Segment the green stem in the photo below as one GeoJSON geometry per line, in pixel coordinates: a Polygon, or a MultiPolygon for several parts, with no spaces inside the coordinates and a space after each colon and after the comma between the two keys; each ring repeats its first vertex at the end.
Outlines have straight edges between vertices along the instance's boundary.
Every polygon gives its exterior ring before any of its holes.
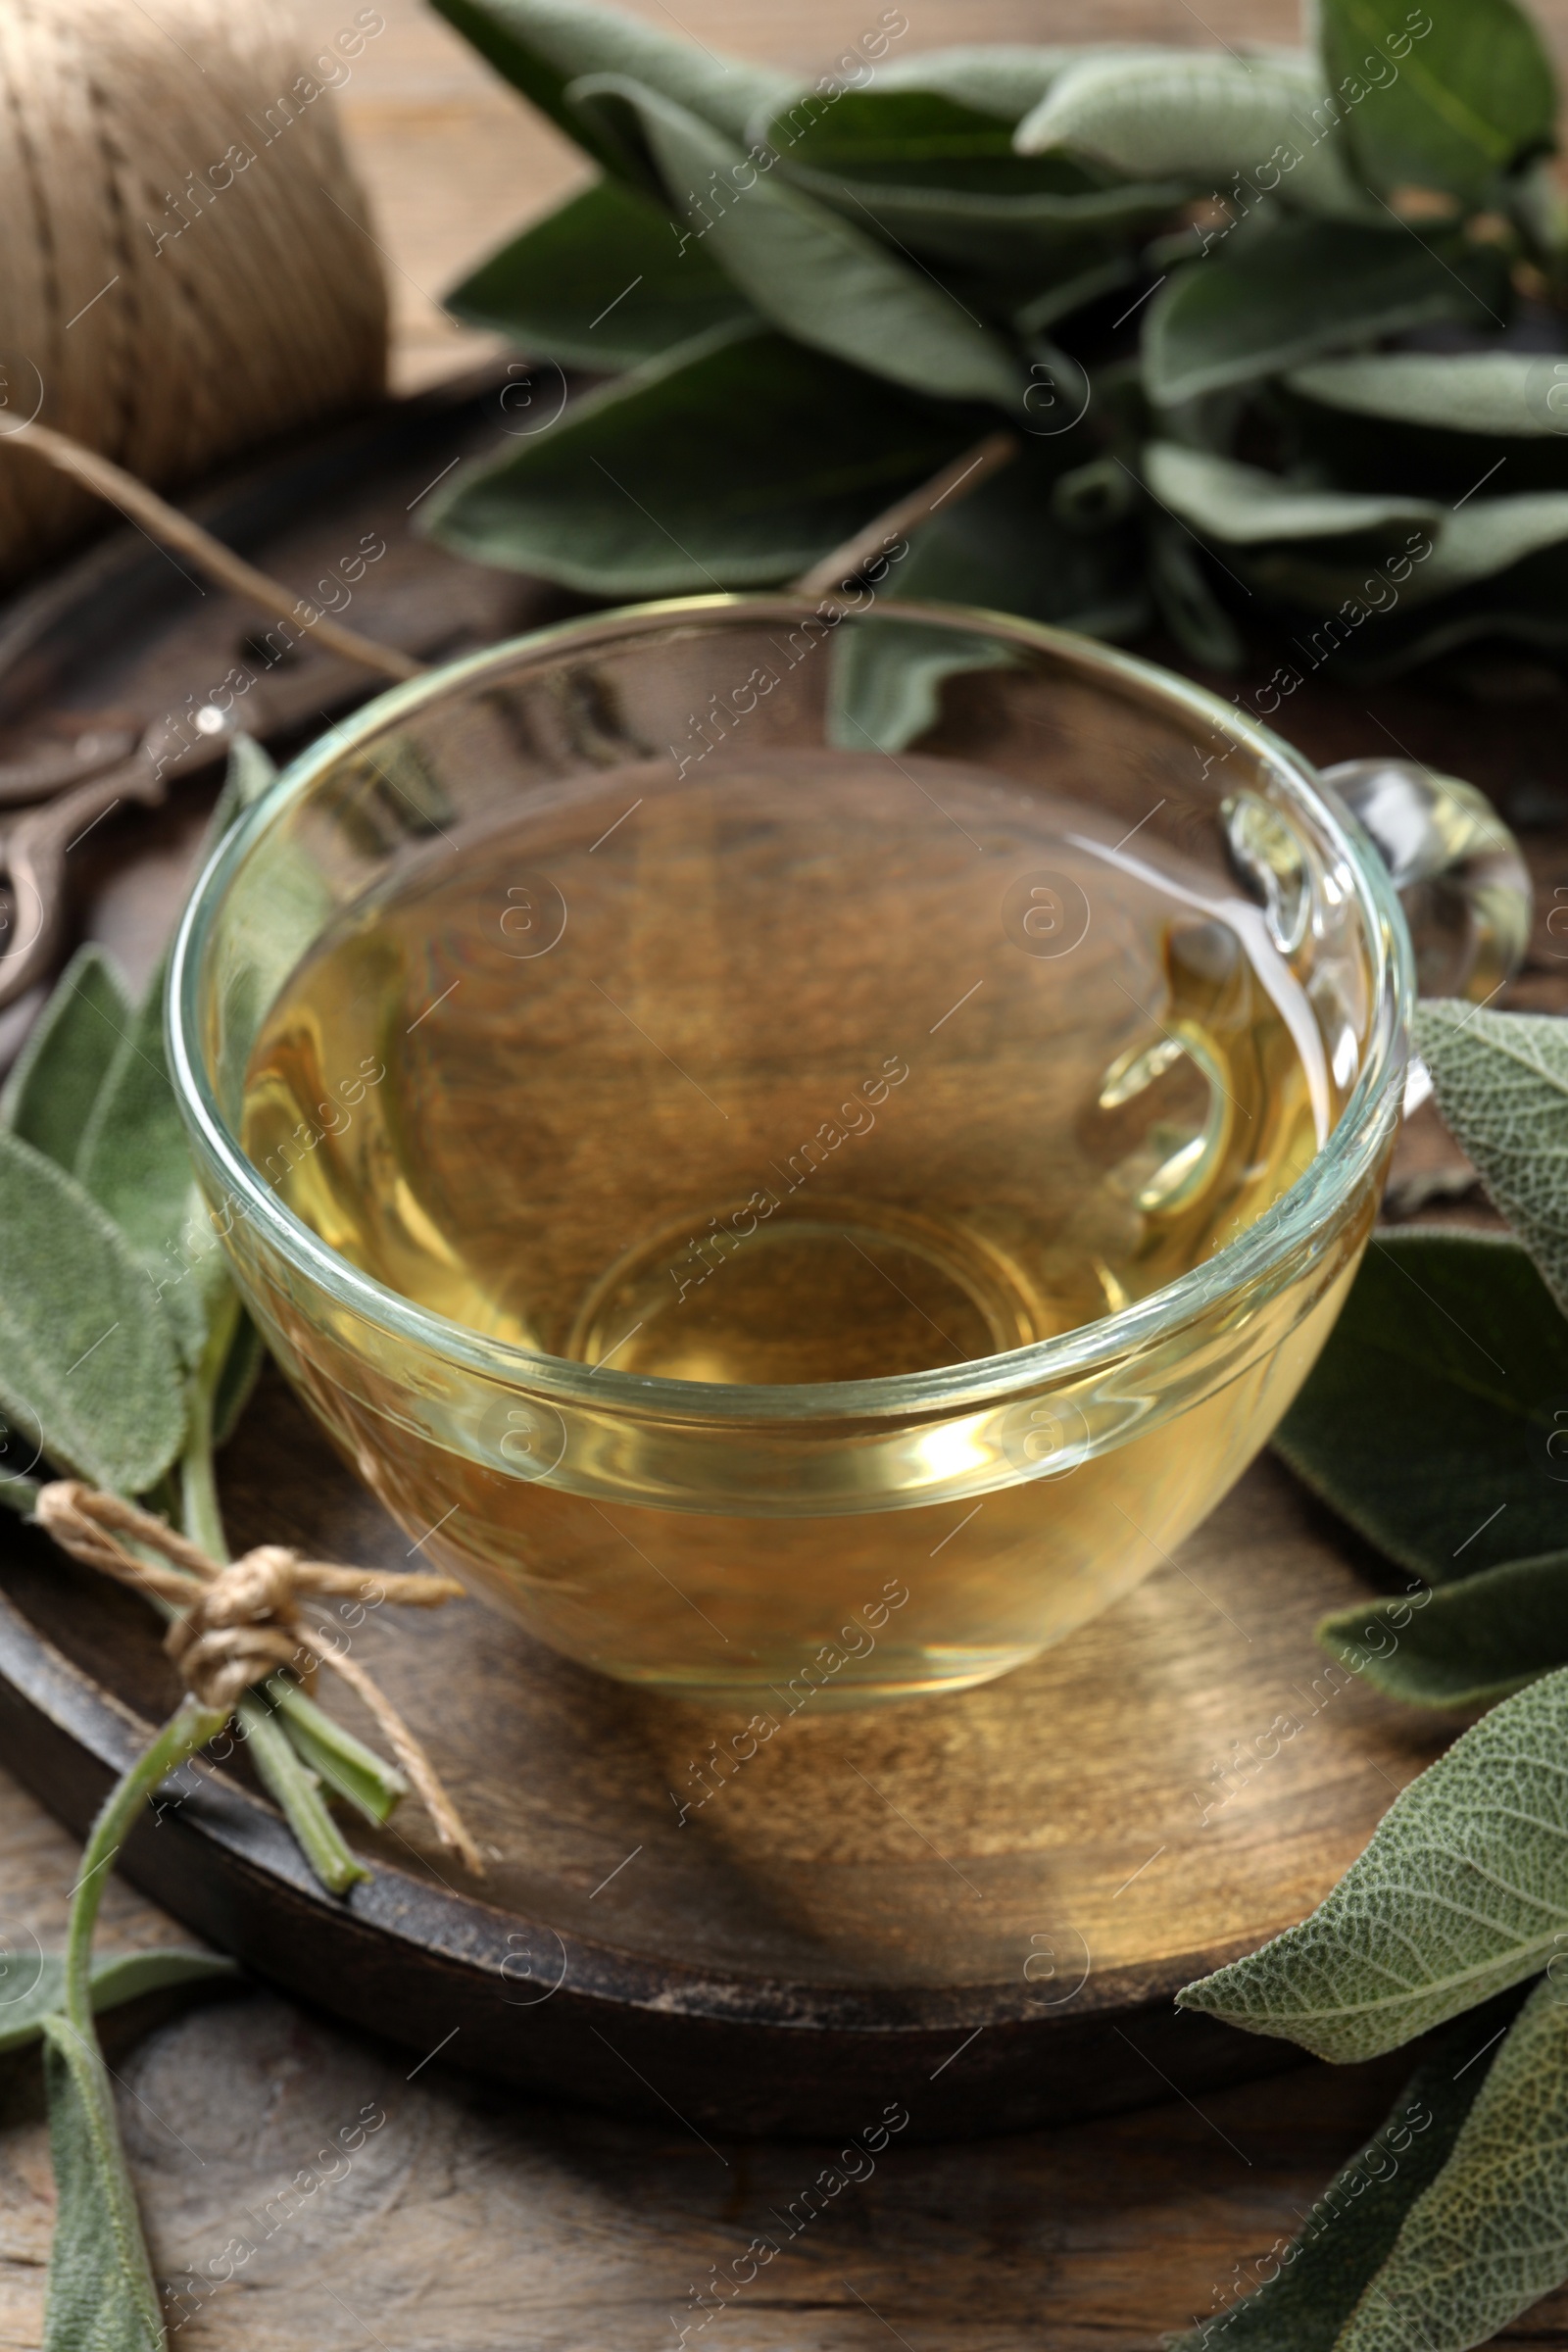
{"type": "Polygon", "coordinates": [[[320,1708],[297,1683],[280,1672],[270,1677],[261,1689],[267,1702],[282,1719],[281,1728],[305,1761],[335,1793],[354,1805],[371,1824],[382,1826],[410,1788],[404,1776],[320,1708]]]}
{"type": "Polygon", "coordinates": [[[111,1791],[89,1834],[72,1902],[68,1932],[63,2008],[70,2022],[84,2038],[93,2034],[90,1976],[92,1937],[105,1883],[141,1802],[162,1781],[220,1732],[227,1718],[222,1711],[204,1708],[188,1696],[150,1745],[111,1791]]]}
{"type": "Polygon", "coordinates": [[[217,1308],[201,1363],[190,1384],[185,1444],[180,1462],[182,1515],[186,1534],[215,1559],[225,1563],[229,1557],[217,1487],[213,1441],[213,1402],[240,1313],[238,1296],[231,1289],[222,1305],[217,1308]]]}
{"type": "MultiPolygon", "coordinates": [[[[307,1747],[303,1759],[264,1699],[253,1690],[240,1698],[236,1712],[260,1779],[284,1815],[310,1864],[328,1890],[338,1895],[370,1874],[355,1856],[325,1806],[307,1747]]],[[[213,1399],[237,1321],[239,1302],[235,1295],[231,1306],[218,1313],[200,1367],[191,1383],[186,1441],[180,1463],[183,1529],[214,1560],[226,1563],[230,1558],[217,1487],[213,1442],[213,1399]]],[[[373,1788],[374,1779],[354,1756],[345,1756],[343,1778],[352,1780],[354,1771],[373,1788]]],[[[323,1728],[329,1725],[301,1691],[299,1699],[323,1728]]],[[[328,1729],[323,1729],[317,1743],[325,1750],[332,1746],[328,1729]]],[[[388,1811],[402,1788],[389,1792],[388,1811]]]]}
{"type": "Polygon", "coordinates": [[[249,1690],[240,1699],[237,1712],[259,1776],[282,1810],[295,1837],[316,1874],[332,1894],[343,1894],[356,1882],[371,1875],[348,1846],[321,1798],[318,1777],[302,1761],[263,1698],[249,1690]]]}

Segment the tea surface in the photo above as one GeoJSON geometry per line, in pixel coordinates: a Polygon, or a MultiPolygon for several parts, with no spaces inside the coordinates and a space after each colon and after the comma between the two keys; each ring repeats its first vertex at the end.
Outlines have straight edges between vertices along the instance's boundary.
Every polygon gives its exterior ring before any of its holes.
{"type": "Polygon", "coordinates": [[[258,1041],[245,1104],[244,1145],[295,1211],[332,1247],[391,1289],[495,1338],[620,1370],[698,1382],[795,1384],[908,1373],[993,1354],[1079,1326],[1171,1280],[1230,1239],[1298,1174],[1315,1148],[1324,1096],[1312,1011],[1251,905],[1142,838],[1117,851],[1091,812],[916,756],[793,755],[672,786],[666,768],[615,770],[485,839],[437,847],[399,895],[343,922],[291,980],[258,1041]]]}

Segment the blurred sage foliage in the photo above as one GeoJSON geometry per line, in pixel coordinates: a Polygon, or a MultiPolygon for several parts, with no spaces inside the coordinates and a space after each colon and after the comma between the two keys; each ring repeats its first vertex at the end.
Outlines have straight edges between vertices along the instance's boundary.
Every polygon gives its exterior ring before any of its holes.
{"type": "Polygon", "coordinates": [[[1118,639],[1161,620],[1196,661],[1235,668],[1258,624],[1363,674],[1388,674],[1478,638],[1568,642],[1568,230],[1552,171],[1557,89],[1542,40],[1516,0],[1320,0],[1303,49],[968,46],[918,54],[903,10],[887,6],[830,73],[814,80],[718,56],[670,30],[574,0],[434,0],[441,12],[597,165],[600,176],[483,263],[449,298],[454,313],[516,342],[500,454],[455,476],[431,502],[425,527],[464,553],[613,599],[781,584],[1005,418],[1021,440],[1014,463],[917,533],[885,593],[967,601],[1118,639]],[[604,379],[568,402],[567,368],[604,379]]]}

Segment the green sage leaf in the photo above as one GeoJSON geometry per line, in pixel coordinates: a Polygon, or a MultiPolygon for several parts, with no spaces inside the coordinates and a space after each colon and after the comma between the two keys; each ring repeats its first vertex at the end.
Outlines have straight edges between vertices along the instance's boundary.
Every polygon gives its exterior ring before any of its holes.
{"type": "Polygon", "coordinates": [[[948,678],[986,669],[1017,666],[1016,651],[1002,643],[961,636],[937,624],[898,619],[889,614],[865,627],[840,630],[831,648],[826,731],[831,742],[851,751],[900,752],[928,730],[940,716],[942,686],[948,678]]]}
{"type": "Polygon", "coordinates": [[[1568,2133],[1568,1987],[1548,1973],[1510,2026],[1461,2127],[1446,2165],[1408,2212],[1391,2253],[1338,2341],[1337,2352],[1470,2352],[1568,2277],[1568,2173],[1561,2156],[1568,2133]]]}
{"type": "Polygon", "coordinates": [[[1405,185],[1446,191],[1467,204],[1480,205],[1503,173],[1551,144],[1556,109],[1555,79],[1547,54],[1529,14],[1513,0],[1467,0],[1461,9],[1411,10],[1404,0],[1321,0],[1319,27],[1325,74],[1342,99],[1341,125],[1361,172],[1385,194],[1405,185]]]}
{"type": "Polygon", "coordinates": [[[470,324],[503,331],[533,356],[606,372],[632,367],[713,327],[748,316],[751,308],[684,225],[670,221],[665,209],[608,177],[580,192],[499,250],[446,297],[446,307],[470,324]]]}
{"type": "Polygon", "coordinates": [[[89,941],[73,956],[32,1029],[0,1096],[0,1122],[63,1167],[72,1167],[80,1137],[120,1037],[130,1022],[130,1003],[117,966],[104,950],[89,941]]]}
{"type": "MultiPolygon", "coordinates": [[[[96,1959],[90,1976],[93,2010],[104,2012],[155,1990],[186,1984],[196,1986],[237,1977],[236,1964],[222,1956],[179,1947],[163,1947],[96,1959]]],[[[58,1954],[24,1955],[8,1954],[0,1980],[0,2052],[15,2050],[41,2039],[44,2018],[61,2008],[65,1985],[65,1959],[58,1954]]]]}
{"type": "Polygon", "coordinates": [[[1480,1169],[1489,1193],[1531,1253],[1561,1308],[1568,1314],[1568,1025],[1553,1016],[1496,1012],[1440,1000],[1417,1007],[1416,1043],[1431,1071],[1443,1116],[1480,1169]]]}
{"type": "Polygon", "coordinates": [[[1510,1562],[1438,1590],[1377,1599],[1325,1616],[1316,1631],[1326,1649],[1374,1687],[1408,1703],[1456,1708],[1494,1703],[1552,1670],[1568,1666],[1568,1550],[1510,1562]]]}
{"type": "Polygon", "coordinates": [[[1130,179],[1182,181],[1195,193],[1221,195],[1241,181],[1255,202],[1254,178],[1305,212],[1340,220],[1375,218],[1378,210],[1347,168],[1343,142],[1331,137],[1333,104],[1313,64],[1278,55],[1244,57],[1188,49],[1124,53],[1107,47],[1058,74],[1039,106],[1019,124],[1014,141],[1025,155],[1061,150],[1099,162],[1130,179]]]}
{"type": "Polygon", "coordinates": [[[0,1405],[20,1429],[36,1428],[50,1461],[125,1495],[147,1491],[172,1462],[184,1436],[185,1410],[179,1356],[172,1327],[138,1261],[113,1222],[74,1179],[26,1144],[0,1132],[0,1405]]]}
{"type": "Polygon", "coordinates": [[[1558,1672],[1501,1702],[1396,1798],[1365,1850],[1309,1918],[1253,1953],[1183,1989],[1179,2005],[1205,2011],[1252,2032],[1289,2038],[1336,2064],[1376,2056],[1546,1968],[1568,1934],[1568,1779],[1562,1761],[1568,1731],[1568,1674],[1558,1672]]]}
{"type": "Polygon", "coordinates": [[[1508,1238],[1413,1229],[1374,1239],[1330,1340],[1275,1437],[1275,1446],[1297,1476],[1397,1565],[1436,1584],[1450,1584],[1513,1558],[1534,1557],[1568,1545],[1568,1487],[1556,1483],[1549,1446],[1558,1428],[1553,1410],[1568,1403],[1568,1326],[1525,1250],[1508,1238]]]}
{"type": "Polygon", "coordinates": [[[1016,410],[1023,390],[1022,370],[1009,347],[930,275],[892,253],[872,232],[874,220],[857,225],[750,160],[744,148],[698,115],[624,74],[602,74],[573,84],[575,101],[630,110],[670,192],[703,189],[695,217],[713,260],[762,316],[804,344],[929,396],[991,402],[1016,410]]]}
{"type": "Polygon", "coordinates": [[[925,480],[975,437],[975,416],[922,402],[765,329],[721,328],[576,401],[550,433],[521,443],[499,462],[461,473],[431,499],[427,530],[464,553],[613,598],[768,585],[789,578],[839,544],[896,497],[925,480]]]}
{"type": "Polygon", "coordinates": [[[1442,261],[1415,237],[1388,225],[1360,227],[1339,220],[1287,219],[1229,253],[1217,248],[1176,274],[1152,303],[1143,340],[1143,369],[1149,398],[1166,408],[1215,390],[1296,368],[1321,353],[1381,338],[1413,326],[1450,319],[1485,326],[1491,316],[1475,285],[1480,265],[1472,260],[1442,261]]]}
{"type": "Polygon", "coordinates": [[[580,76],[628,73],[652,90],[691,110],[735,139],[743,138],[748,121],[760,108],[774,106],[796,83],[796,77],[773,68],[719,57],[696,42],[679,39],[645,21],[578,0],[434,0],[441,14],[508,79],[609,171],[626,172],[625,147],[573,105],[567,90],[580,76]]]}
{"type": "Polygon", "coordinates": [[[1442,2034],[1406,2082],[1385,2123],[1336,2174],[1290,2243],[1270,2250],[1274,2273],[1257,2289],[1191,2332],[1167,2341],[1167,2352],[1205,2352],[1219,2342],[1230,2352],[1335,2352],[1342,2328],[1394,2248],[1406,2216],[1444,2168],[1489,2076],[1488,2042],[1518,2012],[1522,1996],[1514,1990],[1442,2034]]]}
{"type": "Polygon", "coordinates": [[[83,2346],[104,2352],[163,2352],[165,2340],[161,2309],[102,2062],[65,2016],[53,2013],[42,2021],[52,2161],[57,2189],[57,2212],[50,2263],[43,2352],[83,2352],[83,2346]]]}
{"type": "Polygon", "coordinates": [[[1376,353],[1316,363],[1293,371],[1286,379],[1289,389],[1325,406],[1407,426],[1425,426],[1482,436],[1561,437],[1564,420],[1540,396],[1552,388],[1550,379],[1544,382],[1540,358],[1519,352],[1455,353],[1376,353]]]}
{"type": "Polygon", "coordinates": [[[144,1267],[155,1297],[161,1300],[190,1364],[199,1359],[208,1324],[203,1283],[223,1279],[221,1254],[209,1229],[203,1238],[188,1147],[168,1071],[164,1046],[163,1000],[164,964],[160,962],[143,1001],[122,1030],[78,1144],[74,1172],[79,1182],[109,1214],[144,1267]]]}
{"type": "Polygon", "coordinates": [[[1062,73],[1095,51],[1082,46],[1031,46],[988,43],[960,45],[880,60],[876,70],[878,90],[933,92],[1014,125],[1037,106],[1062,73]]]}
{"type": "Polygon", "coordinates": [[[1033,293],[1044,271],[1102,264],[1110,241],[1152,228],[1183,199],[1181,182],[1125,184],[1064,156],[1022,157],[1014,151],[1008,125],[994,115],[933,92],[880,88],[823,98],[812,92],[797,98],[763,126],[763,138],[789,180],[884,242],[940,260],[962,263],[987,279],[1018,274],[1033,293]]]}
{"type": "Polygon", "coordinates": [[[1153,441],[1143,452],[1145,479],[1155,500],[1206,536],[1233,546],[1268,546],[1283,541],[1361,542],[1369,549],[1403,547],[1412,531],[1420,528],[1434,536],[1443,523],[1443,511],[1430,501],[1298,487],[1256,467],[1169,441],[1153,441]]]}
{"type": "Polygon", "coordinates": [[[1056,495],[1072,453],[1081,454],[1077,432],[1053,443],[1033,444],[962,501],[946,509],[912,536],[909,553],[890,573],[887,592],[894,597],[969,604],[1108,638],[1130,638],[1148,625],[1151,613],[1135,521],[1091,531],[1068,526],[1056,495]],[[1041,456],[1041,449],[1062,451],[1060,459],[1041,456]]]}

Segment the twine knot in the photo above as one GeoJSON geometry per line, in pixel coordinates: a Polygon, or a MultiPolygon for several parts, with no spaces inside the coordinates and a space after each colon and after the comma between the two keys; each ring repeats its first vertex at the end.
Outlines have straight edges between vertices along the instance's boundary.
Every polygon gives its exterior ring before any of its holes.
{"type": "Polygon", "coordinates": [[[306,1597],[347,1596],[363,1603],[395,1602],[428,1607],[462,1594],[463,1587],[443,1576],[408,1573],[380,1577],[357,1569],[303,1558],[290,1547],[265,1543],[226,1565],[139,1506],[74,1480],[60,1480],[41,1488],[33,1516],[66,1552],[174,1611],[164,1644],[190,1690],[203,1706],[228,1714],[248,1688],[285,1667],[308,1683],[319,1666],[328,1666],[348,1682],[371,1712],[433,1820],[438,1836],[475,1875],[483,1876],[481,1857],[421,1745],[362,1666],[300,1618],[299,1602],[306,1597]],[[149,1559],[129,1550],[122,1537],[162,1556],[149,1559]]]}

